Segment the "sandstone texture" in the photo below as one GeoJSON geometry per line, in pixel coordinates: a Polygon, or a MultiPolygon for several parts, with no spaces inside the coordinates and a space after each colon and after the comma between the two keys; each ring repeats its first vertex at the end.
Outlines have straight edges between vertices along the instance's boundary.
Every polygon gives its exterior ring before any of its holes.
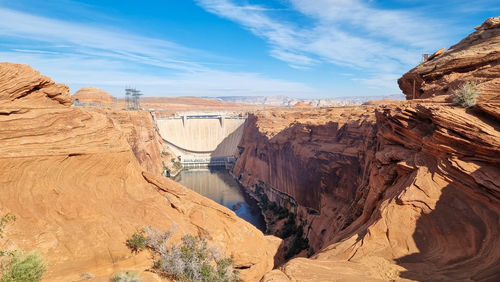
{"type": "Polygon", "coordinates": [[[245,127],[240,147],[241,152],[233,171],[243,185],[255,189],[256,185],[266,185],[274,189],[266,189],[269,199],[280,202],[289,195],[298,205],[299,219],[307,222],[309,243],[314,250],[318,250],[338,232],[352,222],[354,217],[359,216],[360,208],[355,204],[361,195],[360,190],[367,185],[370,161],[374,157],[375,131],[375,117],[373,108],[340,108],[336,109],[321,109],[277,111],[263,111],[250,115],[245,127]],[[275,189],[282,194],[272,193],[275,189]]]}
{"type": "Polygon", "coordinates": [[[174,153],[168,149],[158,131],[150,113],[146,111],[128,111],[97,108],[89,108],[86,110],[101,113],[113,119],[116,128],[124,134],[128,144],[129,144],[135,157],[139,162],[143,170],[150,172],[156,175],[162,175],[164,168],[168,168],[172,171],[176,171],[173,166],[172,159],[177,159],[174,153]]]}
{"type": "Polygon", "coordinates": [[[49,77],[43,76],[37,71],[26,65],[20,65],[8,63],[1,63],[0,74],[0,93],[3,93],[0,97],[0,109],[1,113],[5,113],[14,112],[21,109],[34,108],[49,108],[58,107],[62,105],[67,106],[71,105],[73,101],[69,93],[69,89],[66,85],[54,83],[49,77]]]}
{"type": "Polygon", "coordinates": [[[401,77],[398,81],[400,87],[408,99],[419,99],[442,95],[449,95],[467,81],[476,81],[481,90],[480,101],[484,101],[499,100],[500,76],[500,17],[488,19],[471,34],[457,44],[451,47],[445,52],[430,57],[427,61],[422,63],[401,77]]]}
{"type": "Polygon", "coordinates": [[[114,97],[107,92],[101,89],[93,87],[84,87],[80,89],[75,93],[74,92],[73,98],[76,102],[77,99],[79,103],[89,105],[112,106],[115,101],[114,97]]]}
{"type": "Polygon", "coordinates": [[[11,213],[17,216],[17,221],[6,229],[5,238],[0,241],[0,249],[40,250],[50,265],[44,277],[45,281],[80,281],[84,272],[92,273],[98,281],[107,281],[111,274],[123,270],[143,271],[152,266],[151,257],[145,252],[134,256],[125,245],[125,240],[140,228],[149,225],[161,230],[176,229],[171,243],[176,243],[182,235],[188,233],[204,236],[228,256],[233,256],[243,278],[248,281],[258,280],[273,267],[275,253],[281,240],[271,236],[265,236],[253,226],[238,217],[231,211],[164,177],[160,177],[156,168],[145,165],[148,161],[142,153],[134,152],[133,136],[146,137],[136,142],[139,148],[144,145],[144,151],[150,151],[154,144],[146,145],[153,134],[132,127],[129,123],[147,125],[150,121],[141,114],[126,114],[91,111],[78,107],[69,107],[72,101],[66,86],[56,84],[28,66],[2,63],[0,69],[0,187],[0,214],[11,213]]]}
{"type": "Polygon", "coordinates": [[[305,111],[262,111],[250,116],[240,146],[241,154],[235,167],[235,172],[249,189],[265,185],[269,198],[281,202],[289,196],[296,202],[297,220],[306,223],[305,228],[309,243],[316,253],[309,258],[295,258],[266,274],[262,281],[359,281],[384,280],[451,281],[498,281],[500,276],[500,118],[498,56],[500,48],[498,18],[493,18],[486,21],[477,31],[449,50],[430,59],[403,76],[399,83],[410,102],[390,102],[350,109],[321,109],[305,111]],[[469,109],[452,106],[447,99],[451,89],[470,79],[478,81],[482,91],[478,104],[469,109]],[[414,100],[412,94],[413,78],[416,79],[417,94],[414,100]]]}

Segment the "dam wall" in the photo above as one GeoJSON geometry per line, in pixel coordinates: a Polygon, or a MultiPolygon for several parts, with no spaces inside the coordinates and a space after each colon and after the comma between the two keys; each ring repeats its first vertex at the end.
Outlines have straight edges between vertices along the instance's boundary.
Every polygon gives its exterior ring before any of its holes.
{"type": "Polygon", "coordinates": [[[173,117],[155,117],[157,127],[159,132],[163,139],[169,147],[176,155],[181,157],[181,163],[199,163],[232,159],[243,134],[243,127],[247,117],[237,116],[227,116],[218,114],[214,115],[204,114],[194,114],[190,113],[189,115],[177,115],[173,117]]]}

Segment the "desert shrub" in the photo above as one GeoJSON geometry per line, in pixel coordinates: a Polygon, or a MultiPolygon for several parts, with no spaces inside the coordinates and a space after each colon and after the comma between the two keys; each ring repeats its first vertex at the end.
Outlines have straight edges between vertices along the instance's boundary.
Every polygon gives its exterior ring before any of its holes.
{"type": "Polygon", "coordinates": [[[147,247],[147,239],[144,233],[144,231],[140,231],[133,234],[131,238],[126,241],[126,243],[127,247],[131,249],[131,251],[137,253],[143,250],[147,247]]]}
{"type": "Polygon", "coordinates": [[[182,246],[172,246],[166,250],[166,252],[160,254],[160,258],[155,262],[155,266],[158,270],[166,272],[174,278],[181,281],[239,281],[239,274],[233,267],[233,260],[230,258],[221,258],[216,249],[209,249],[206,240],[190,235],[186,235],[182,237],[182,246]]]}
{"type": "Polygon", "coordinates": [[[1,282],[27,282],[40,281],[43,275],[46,270],[46,266],[43,261],[43,257],[37,252],[32,252],[24,256],[20,254],[13,255],[13,258],[9,261],[2,274],[1,282]]]}
{"type": "Polygon", "coordinates": [[[139,275],[128,271],[124,271],[126,272],[122,272],[115,275],[109,280],[112,282],[141,282],[139,275]]]}
{"type": "MultiPolygon", "coordinates": [[[[0,218],[0,238],[3,238],[3,233],[6,226],[8,224],[15,221],[16,219],[17,218],[13,215],[8,213],[6,214],[0,218]]],[[[12,255],[12,252],[7,251],[3,250],[0,250],[0,257],[3,256],[8,255],[12,255]]]]}
{"type": "Polygon", "coordinates": [[[167,242],[171,236],[171,231],[158,231],[150,227],[143,228],[142,235],[146,237],[145,245],[154,252],[154,269],[160,273],[176,280],[183,281],[239,281],[239,273],[233,268],[234,263],[232,259],[223,257],[220,255],[216,248],[209,248],[207,241],[204,239],[190,235],[182,236],[182,245],[174,245],[167,247],[167,242]]]}
{"type": "Polygon", "coordinates": [[[477,97],[479,96],[480,92],[480,90],[476,83],[477,82],[466,82],[459,88],[454,91],[453,102],[456,105],[463,106],[461,107],[467,108],[471,107],[475,105],[477,101],[477,97]]]}
{"type": "Polygon", "coordinates": [[[17,218],[13,215],[9,213],[6,214],[0,218],[0,238],[3,238],[3,235],[4,229],[8,223],[14,222],[16,219],[17,218]]]}

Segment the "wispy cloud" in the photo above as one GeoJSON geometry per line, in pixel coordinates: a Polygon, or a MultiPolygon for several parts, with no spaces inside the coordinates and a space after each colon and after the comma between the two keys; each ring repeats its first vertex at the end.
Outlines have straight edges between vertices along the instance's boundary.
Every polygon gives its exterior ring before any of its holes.
{"type": "Polygon", "coordinates": [[[122,95],[123,87],[127,85],[133,85],[140,88],[149,95],[204,95],[208,96],[237,95],[283,95],[300,96],[314,94],[318,95],[317,90],[300,83],[269,78],[257,73],[231,72],[217,70],[212,67],[220,63],[204,62],[203,57],[211,58],[217,56],[183,46],[169,41],[142,36],[109,27],[87,25],[37,16],[0,7],[0,37],[6,40],[0,44],[0,61],[8,61],[29,64],[58,81],[70,85],[74,92],[80,87],[91,85],[101,87],[115,95],[122,95]]]}
{"type": "MultiPolygon", "coordinates": [[[[368,1],[356,0],[289,0],[290,7],[301,15],[310,24],[298,26],[293,20],[274,17],[264,9],[248,9],[248,5],[240,4],[231,0],[197,0],[198,4],[210,12],[238,23],[256,35],[266,40],[270,47],[270,55],[278,59],[286,62],[291,66],[309,68],[320,63],[331,64],[357,69],[363,69],[369,72],[382,72],[390,75],[376,76],[379,78],[392,79],[395,72],[402,72],[418,62],[420,54],[431,48],[438,48],[444,44],[445,30],[442,23],[428,18],[418,12],[401,10],[387,10],[375,8],[368,1]]],[[[361,81],[373,83],[375,77],[361,81]]],[[[380,86],[387,87],[387,81],[381,81],[380,86]]],[[[396,89],[394,80],[391,89],[396,89]]]]}

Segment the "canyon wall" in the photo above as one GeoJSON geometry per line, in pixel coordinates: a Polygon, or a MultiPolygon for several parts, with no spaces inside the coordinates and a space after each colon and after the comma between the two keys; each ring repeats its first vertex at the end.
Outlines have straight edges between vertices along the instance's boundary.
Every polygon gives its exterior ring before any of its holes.
{"type": "MultiPolygon", "coordinates": [[[[77,107],[70,107],[72,100],[67,87],[53,82],[28,66],[6,63],[0,63],[0,214],[11,213],[17,217],[17,221],[8,227],[0,244],[0,249],[40,250],[50,265],[44,279],[48,281],[74,281],[82,279],[81,274],[85,272],[92,273],[98,279],[107,280],[111,274],[123,270],[143,271],[152,266],[151,258],[144,252],[138,255],[132,254],[125,244],[125,240],[139,229],[147,225],[166,230],[173,227],[175,231],[171,242],[177,243],[182,235],[189,233],[206,237],[210,243],[216,245],[227,255],[233,257],[245,280],[254,281],[273,268],[275,252],[281,241],[275,237],[265,236],[250,224],[239,218],[231,211],[211,201],[156,173],[144,172],[134,153],[125,124],[116,121],[125,119],[143,120],[140,114],[109,114],[77,107]]],[[[154,274],[142,273],[147,277],[154,274]]]]}
{"type": "Polygon", "coordinates": [[[408,85],[413,86],[413,75],[422,75],[422,81],[415,86],[419,94],[415,98],[429,98],[349,109],[322,109],[314,111],[259,112],[251,117],[240,145],[241,155],[236,164],[235,173],[250,190],[260,186],[286,194],[297,203],[298,219],[306,221],[307,237],[316,254],[309,258],[295,258],[267,274],[262,281],[396,280],[449,280],[498,281],[500,271],[500,161],[500,88],[494,86],[498,82],[497,59],[485,63],[482,53],[490,57],[500,53],[498,18],[488,20],[470,36],[450,50],[456,50],[461,43],[461,59],[446,52],[429,60],[403,76],[400,80],[401,87],[408,96],[408,85]],[[453,80],[458,86],[470,78],[480,78],[481,93],[477,104],[468,110],[449,104],[453,80]],[[425,76],[418,71],[434,62],[441,62],[435,67],[427,69],[425,76]],[[448,66],[445,73],[439,66],[448,66]]]}
{"type": "Polygon", "coordinates": [[[375,119],[373,108],[360,109],[350,108],[340,108],[336,109],[306,109],[282,111],[263,111],[250,115],[245,126],[243,138],[240,144],[240,154],[233,171],[243,185],[255,191],[257,186],[263,187],[269,198],[277,202],[282,201],[279,197],[291,198],[296,205],[299,219],[306,221],[309,243],[314,250],[319,250],[335,234],[350,224],[360,213],[361,207],[356,204],[362,196],[361,192],[368,183],[370,161],[373,159],[375,146],[375,119]]]}

